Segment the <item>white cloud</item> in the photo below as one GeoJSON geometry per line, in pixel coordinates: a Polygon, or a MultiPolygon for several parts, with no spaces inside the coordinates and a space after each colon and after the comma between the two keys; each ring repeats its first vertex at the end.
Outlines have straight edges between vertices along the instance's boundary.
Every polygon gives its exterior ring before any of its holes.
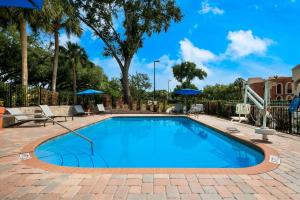
{"type": "Polygon", "coordinates": [[[230,40],[230,44],[229,44],[225,54],[234,58],[244,57],[252,54],[259,55],[265,55],[266,52],[269,46],[275,42],[270,39],[266,38],[261,38],[257,36],[253,35],[252,31],[250,30],[247,31],[241,30],[237,31],[229,31],[228,36],[227,34],[227,39],[230,40]]]}
{"type": "MultiPolygon", "coordinates": [[[[206,85],[219,83],[222,84],[230,83],[238,77],[243,77],[235,68],[224,68],[222,65],[224,61],[229,61],[244,67],[241,71],[243,72],[243,75],[254,76],[259,71],[268,71],[267,75],[273,73],[273,66],[279,72],[279,66],[285,66],[283,65],[276,65],[270,61],[272,68],[257,62],[252,63],[248,61],[246,56],[251,54],[258,55],[264,55],[271,44],[274,43],[272,40],[255,36],[251,31],[245,31],[242,30],[238,31],[233,31],[229,32],[227,37],[230,41],[224,54],[217,55],[210,51],[199,47],[192,43],[189,39],[185,38],[179,42],[180,46],[177,58],[171,58],[167,53],[158,58],[161,62],[156,64],[156,89],[167,89],[168,84],[168,80],[171,80],[170,85],[171,90],[179,83],[173,78],[172,67],[173,66],[183,61],[190,61],[195,63],[197,67],[205,70],[209,74],[205,80],[195,79],[193,82],[199,89],[206,85]],[[233,60],[229,58],[236,58],[233,60]]],[[[131,65],[129,73],[133,74],[137,72],[148,74],[152,84],[153,82],[153,62],[134,55],[131,65]]],[[[93,62],[101,66],[109,77],[120,77],[120,70],[118,65],[113,58],[106,58],[102,59],[96,58],[93,62]]],[[[268,59],[270,57],[264,57],[264,59],[268,59]]],[[[274,60],[274,58],[270,58],[270,60],[274,60]]]]}
{"type": "Polygon", "coordinates": [[[218,15],[222,15],[224,14],[224,10],[220,8],[212,6],[209,4],[208,0],[204,1],[203,1],[201,5],[201,9],[198,12],[198,13],[203,15],[204,14],[213,13],[211,14],[218,15]]]}
{"type": "Polygon", "coordinates": [[[211,51],[203,49],[197,47],[190,41],[186,38],[185,39],[180,41],[180,55],[182,60],[186,61],[190,61],[195,63],[199,68],[204,68],[208,73],[209,71],[209,70],[205,63],[207,63],[216,59],[217,58],[216,55],[211,52],[211,51]]]}
{"type": "Polygon", "coordinates": [[[76,36],[72,35],[69,36],[71,37],[66,36],[68,35],[64,33],[62,34],[61,34],[59,38],[60,42],[61,45],[65,45],[67,41],[68,42],[69,41],[73,43],[78,43],[80,42],[80,38],[76,36]]]}

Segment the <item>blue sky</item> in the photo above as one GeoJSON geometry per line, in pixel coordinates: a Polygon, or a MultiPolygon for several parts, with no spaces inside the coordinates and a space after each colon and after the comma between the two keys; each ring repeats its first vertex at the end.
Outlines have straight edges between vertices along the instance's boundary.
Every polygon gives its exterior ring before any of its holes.
{"type": "MultiPolygon", "coordinates": [[[[145,37],[144,45],[135,56],[131,66],[130,73],[140,72],[148,74],[152,81],[153,71],[153,61],[158,59],[161,61],[157,66],[157,71],[156,84],[158,89],[166,89],[168,80],[171,80],[171,88],[177,84],[172,75],[172,66],[183,61],[191,61],[196,63],[198,68],[202,68],[208,72],[208,77],[204,80],[195,80],[194,83],[200,88],[206,85],[228,83],[233,82],[235,78],[242,77],[246,79],[249,77],[287,76],[291,76],[291,69],[295,66],[300,63],[300,26],[299,22],[300,16],[300,0],[269,0],[265,1],[257,0],[225,0],[221,1],[215,0],[178,0],[177,3],[182,10],[184,17],[181,22],[171,26],[167,33],[162,33],[154,35],[150,38],[145,37]]],[[[68,38],[62,32],[61,37],[62,41],[70,40],[78,43],[85,48],[91,60],[95,63],[101,66],[109,77],[120,77],[120,70],[113,58],[102,57],[103,47],[103,42],[95,37],[87,27],[83,26],[84,30],[84,34],[79,38],[74,37],[68,38]]],[[[117,22],[116,26],[121,28],[117,22]]]]}

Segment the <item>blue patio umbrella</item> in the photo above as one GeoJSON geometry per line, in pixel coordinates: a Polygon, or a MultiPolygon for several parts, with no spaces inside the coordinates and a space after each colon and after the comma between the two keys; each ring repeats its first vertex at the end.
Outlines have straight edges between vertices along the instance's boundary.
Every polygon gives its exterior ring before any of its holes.
{"type": "Polygon", "coordinates": [[[0,0],[0,7],[17,7],[22,8],[37,9],[41,10],[43,5],[43,0],[0,0]]]}
{"type": "Polygon", "coordinates": [[[95,103],[95,95],[102,94],[104,94],[104,92],[99,90],[88,89],[77,93],[75,94],[78,96],[83,96],[83,102],[85,98],[87,95],[88,97],[88,102],[95,103]],[[92,96],[94,96],[94,100],[92,101],[90,98],[90,96],[94,95],[92,96]]]}
{"type": "Polygon", "coordinates": [[[102,94],[105,92],[98,90],[88,89],[77,93],[76,95],[91,95],[102,94]]]}
{"type": "Polygon", "coordinates": [[[175,91],[175,94],[189,96],[194,96],[202,93],[202,91],[194,89],[190,89],[189,88],[185,89],[182,89],[175,91]]]}
{"type": "MultiPolygon", "coordinates": [[[[186,96],[185,97],[185,104],[187,108],[187,96],[195,96],[203,93],[202,92],[202,91],[194,89],[186,88],[187,89],[183,89],[177,90],[176,89],[175,94],[180,95],[186,96]]],[[[186,110],[183,111],[186,112],[186,110]]]]}

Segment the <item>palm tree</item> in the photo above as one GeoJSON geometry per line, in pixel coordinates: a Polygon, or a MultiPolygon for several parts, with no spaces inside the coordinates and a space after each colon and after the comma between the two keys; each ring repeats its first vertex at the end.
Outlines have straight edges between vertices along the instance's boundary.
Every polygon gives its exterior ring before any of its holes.
{"type": "Polygon", "coordinates": [[[64,56],[64,60],[70,65],[72,69],[73,87],[74,99],[74,103],[76,103],[77,84],[77,66],[82,65],[88,60],[88,57],[84,49],[77,44],[75,44],[77,43],[67,42],[65,47],[61,47],[64,56]]]}
{"type": "Polygon", "coordinates": [[[76,11],[74,7],[66,0],[45,0],[43,8],[41,12],[36,11],[37,16],[35,17],[37,26],[40,26],[47,32],[54,35],[54,55],[52,69],[52,77],[51,90],[56,92],[56,86],[57,74],[59,55],[59,31],[64,30],[68,37],[72,34],[77,36],[81,36],[82,30],[80,26],[80,22],[76,15],[76,11]]]}
{"type": "Polygon", "coordinates": [[[28,73],[27,52],[27,33],[26,26],[27,28],[27,23],[28,21],[30,25],[32,21],[32,19],[33,11],[31,10],[19,8],[4,8],[6,9],[1,9],[0,20],[2,26],[8,26],[14,24],[18,26],[20,34],[21,53],[22,63],[21,61],[22,69],[22,74],[21,76],[22,84],[26,89],[28,85],[28,73]]]}

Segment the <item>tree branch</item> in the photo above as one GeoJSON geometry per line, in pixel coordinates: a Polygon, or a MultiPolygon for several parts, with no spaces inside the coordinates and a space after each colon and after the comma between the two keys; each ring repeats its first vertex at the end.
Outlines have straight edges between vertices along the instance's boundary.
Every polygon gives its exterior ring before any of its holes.
{"type": "Polygon", "coordinates": [[[78,16],[81,21],[82,21],[92,29],[102,40],[110,50],[112,54],[113,58],[114,57],[121,68],[125,68],[124,67],[123,63],[122,63],[120,58],[118,57],[116,52],[113,46],[103,37],[101,33],[86,20],[80,15],[78,16]]]}
{"type": "Polygon", "coordinates": [[[135,52],[136,52],[139,47],[141,41],[142,39],[143,33],[141,30],[139,37],[138,36],[138,41],[133,49],[133,50],[134,51],[130,52],[132,56],[133,56],[135,52]]]}
{"type": "Polygon", "coordinates": [[[119,36],[119,35],[112,24],[107,20],[105,19],[106,24],[111,28],[113,32],[116,37],[117,41],[120,46],[122,45],[122,41],[120,37],[119,36]]]}

